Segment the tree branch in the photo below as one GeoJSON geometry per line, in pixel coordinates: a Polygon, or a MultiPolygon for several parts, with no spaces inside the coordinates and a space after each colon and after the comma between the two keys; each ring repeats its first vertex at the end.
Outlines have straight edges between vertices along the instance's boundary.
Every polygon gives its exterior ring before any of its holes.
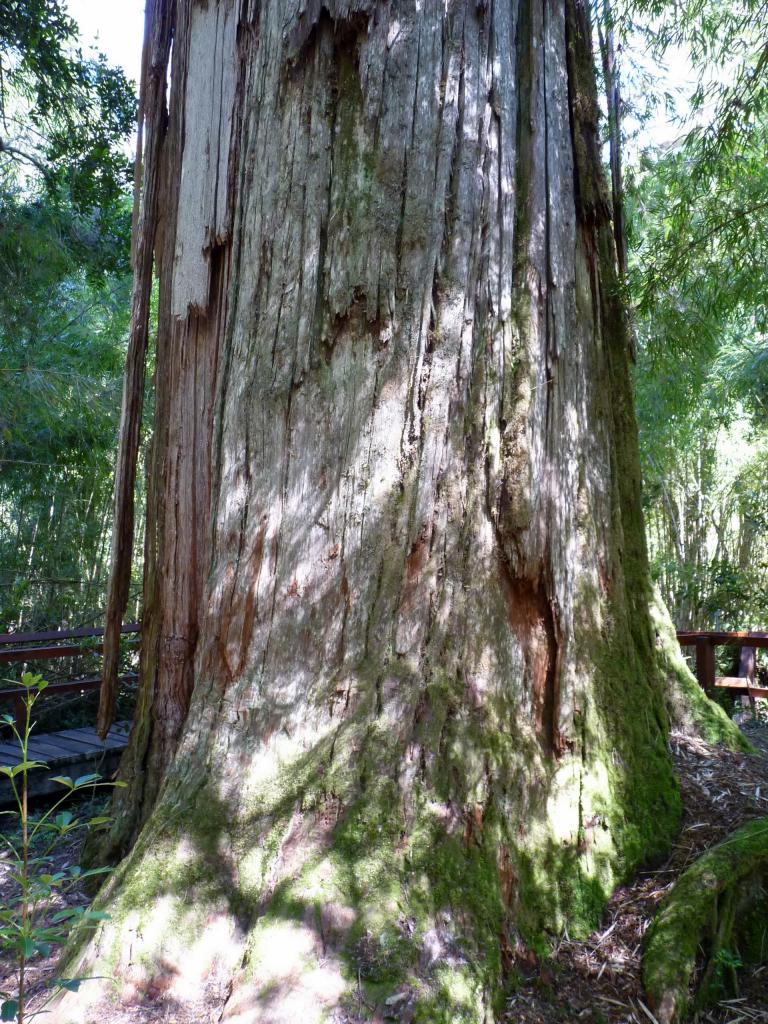
{"type": "Polygon", "coordinates": [[[0,153],[7,153],[11,158],[30,163],[38,169],[48,183],[52,180],[52,175],[50,169],[43,164],[39,159],[26,151],[12,145],[0,137],[0,153]]]}

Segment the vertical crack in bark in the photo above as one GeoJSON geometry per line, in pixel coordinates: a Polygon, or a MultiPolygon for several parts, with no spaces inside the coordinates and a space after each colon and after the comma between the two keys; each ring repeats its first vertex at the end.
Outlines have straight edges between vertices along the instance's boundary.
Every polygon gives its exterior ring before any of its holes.
{"type": "MultiPolygon", "coordinates": [[[[546,390],[545,433],[546,473],[544,498],[549,532],[557,528],[556,511],[558,506],[557,483],[555,478],[556,454],[552,447],[563,443],[555,422],[555,389],[562,384],[555,380],[556,364],[558,360],[557,332],[552,291],[558,285],[553,271],[552,232],[553,205],[561,199],[553,194],[550,158],[550,122],[547,68],[547,51],[549,20],[551,16],[551,6],[545,3],[542,28],[543,42],[541,63],[543,108],[545,198],[545,345],[544,362],[546,378],[546,390]]],[[[542,703],[545,742],[549,751],[559,756],[562,751],[558,725],[561,681],[559,616],[556,612],[556,599],[552,591],[549,567],[540,576],[538,601],[547,636],[548,658],[544,684],[545,688],[542,703]]],[[[550,561],[549,544],[546,543],[544,559],[548,567],[550,561]]]]}
{"type": "Polygon", "coordinates": [[[523,653],[526,674],[530,681],[530,694],[535,730],[544,752],[558,758],[565,748],[558,728],[560,656],[558,640],[559,623],[556,604],[550,595],[544,566],[540,565],[534,579],[515,573],[505,553],[501,538],[497,538],[497,555],[501,584],[506,604],[508,621],[523,653]]]}
{"type": "MultiPolygon", "coordinates": [[[[511,460],[504,465],[496,499],[489,476],[486,491],[487,512],[495,532],[499,568],[509,624],[522,650],[526,675],[529,680],[535,730],[545,753],[559,758],[565,747],[559,728],[562,646],[560,617],[550,565],[551,555],[547,536],[556,526],[557,504],[554,445],[560,441],[554,420],[556,395],[554,374],[557,351],[552,292],[552,187],[549,149],[551,145],[546,68],[547,5],[542,10],[542,24],[536,25],[532,0],[521,0],[517,24],[518,105],[516,183],[518,191],[513,240],[513,264],[518,282],[526,282],[530,266],[533,217],[530,183],[536,165],[533,91],[538,81],[542,105],[536,121],[543,133],[544,235],[537,289],[533,294],[519,283],[518,313],[524,330],[528,315],[525,304],[536,301],[543,310],[543,328],[539,354],[544,389],[541,427],[544,440],[544,472],[537,482],[541,497],[544,534],[543,548],[534,562],[524,553],[529,539],[529,517],[517,509],[519,482],[512,477],[518,467],[511,460]],[[542,44],[534,54],[536,28],[542,32],[542,44]]],[[[506,383],[500,410],[502,437],[507,429],[505,410],[514,401],[506,383]]],[[[523,353],[523,361],[532,357],[523,353]]]]}
{"type": "MultiPolygon", "coordinates": [[[[574,183],[577,218],[582,228],[595,229],[610,221],[611,211],[603,175],[599,144],[598,122],[599,110],[593,67],[591,44],[591,27],[588,7],[584,0],[565,0],[566,20],[566,47],[570,126],[573,151],[574,183]]],[[[587,254],[596,261],[595,240],[589,231],[584,234],[587,254]]]]}

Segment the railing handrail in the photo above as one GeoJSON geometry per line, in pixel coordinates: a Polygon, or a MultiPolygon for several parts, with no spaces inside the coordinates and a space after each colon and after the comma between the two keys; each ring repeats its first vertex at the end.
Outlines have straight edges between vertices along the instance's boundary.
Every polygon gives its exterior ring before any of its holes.
{"type": "MultiPolygon", "coordinates": [[[[60,640],[81,639],[105,636],[103,627],[97,628],[81,628],[70,630],[60,630],[29,633],[12,633],[0,634],[0,646],[5,646],[47,642],[60,640]]],[[[141,629],[141,623],[130,623],[122,626],[121,633],[126,634],[139,633],[141,629]]]]}
{"type": "Polygon", "coordinates": [[[716,686],[728,686],[735,688],[732,684],[743,679],[743,691],[751,696],[768,696],[768,690],[755,686],[755,655],[747,653],[758,648],[768,648],[768,633],[760,631],[677,631],[677,641],[681,646],[696,647],[696,676],[699,683],[706,692],[711,694],[716,686]],[[736,646],[742,648],[742,661],[738,677],[716,678],[715,648],[719,646],[736,646]]]}
{"type": "MultiPolygon", "coordinates": [[[[86,690],[94,690],[99,688],[101,684],[101,677],[89,677],[85,678],[49,684],[42,692],[43,696],[57,693],[80,692],[86,690]]],[[[0,702],[16,701],[25,697],[29,691],[23,687],[12,687],[4,690],[0,689],[0,702]]],[[[138,680],[138,673],[125,673],[117,678],[122,682],[134,682],[138,680]]]]}
{"type": "MultiPolygon", "coordinates": [[[[79,628],[71,630],[60,630],[31,633],[0,634],[0,663],[20,662],[42,660],[53,660],[86,654],[92,652],[64,643],[72,640],[104,637],[105,628],[79,628]],[[60,640],[59,646],[29,647],[28,644],[49,644],[60,640]]],[[[55,693],[78,692],[98,689],[101,684],[100,676],[50,683],[42,693],[49,696],[55,693]]],[[[24,722],[26,689],[21,686],[0,690],[0,701],[10,701],[13,705],[17,728],[21,729],[24,722]]],[[[141,623],[130,623],[121,627],[121,634],[141,634],[141,623]]],[[[138,680],[135,672],[119,677],[124,682],[138,680]]],[[[103,644],[97,644],[93,653],[102,654],[103,644]]]]}
{"type": "Polygon", "coordinates": [[[718,631],[689,631],[683,630],[677,632],[678,643],[682,646],[693,646],[702,641],[707,642],[715,646],[728,645],[739,646],[768,647],[768,632],[758,631],[734,631],[730,632],[718,631]]]}

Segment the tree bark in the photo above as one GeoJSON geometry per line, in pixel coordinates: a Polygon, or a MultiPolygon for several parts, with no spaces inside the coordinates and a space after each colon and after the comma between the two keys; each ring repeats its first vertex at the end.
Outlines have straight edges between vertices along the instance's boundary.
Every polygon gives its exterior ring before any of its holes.
{"type": "MultiPolygon", "coordinates": [[[[586,4],[579,0],[309,3],[181,1],[176,5],[168,128],[163,147],[164,216],[156,243],[160,281],[156,424],[149,484],[141,696],[105,856],[126,855],[100,899],[113,917],[79,953],[75,970],[109,976],[122,999],[161,998],[221,1005],[224,1021],[379,1020],[384,1012],[425,1021],[490,1021],[501,1014],[505,978],[518,955],[545,947],[547,934],[591,929],[615,882],[667,847],[678,821],[679,803],[666,748],[667,719],[654,655],[626,316],[620,302],[610,212],[597,139],[597,101],[586,4]]],[[[94,983],[58,1010],[55,1020],[96,1019],[94,983]]]]}

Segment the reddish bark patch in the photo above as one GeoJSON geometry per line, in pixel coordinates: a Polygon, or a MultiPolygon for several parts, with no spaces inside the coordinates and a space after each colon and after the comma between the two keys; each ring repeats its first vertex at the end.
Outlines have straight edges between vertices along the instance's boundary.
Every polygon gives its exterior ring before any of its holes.
{"type": "Polygon", "coordinates": [[[229,682],[241,672],[246,660],[254,625],[258,616],[258,584],[264,557],[265,540],[267,528],[267,517],[263,516],[251,553],[243,572],[248,583],[244,597],[238,586],[238,581],[241,577],[232,566],[227,568],[226,593],[221,603],[221,625],[219,631],[219,654],[226,678],[229,682]]]}
{"type": "Polygon", "coordinates": [[[565,747],[557,725],[560,694],[560,663],[555,601],[550,596],[540,573],[535,582],[525,576],[514,575],[505,559],[500,557],[500,574],[509,623],[522,649],[529,683],[533,708],[535,729],[544,749],[551,755],[559,756],[565,747]]]}
{"type": "Polygon", "coordinates": [[[419,584],[430,553],[433,528],[432,521],[423,524],[418,536],[412,546],[405,565],[406,574],[400,602],[400,613],[407,613],[413,607],[419,584]]]}
{"type": "Polygon", "coordinates": [[[258,585],[264,552],[264,545],[267,526],[267,518],[265,514],[259,528],[249,560],[247,569],[249,584],[245,600],[240,646],[240,662],[237,670],[242,668],[245,661],[254,623],[257,619],[258,611],[257,595],[258,585]]]}
{"type": "Polygon", "coordinates": [[[502,898],[505,906],[511,906],[515,899],[517,888],[517,877],[513,867],[509,849],[506,844],[502,844],[499,849],[498,854],[498,863],[500,887],[502,898]]]}
{"type": "Polygon", "coordinates": [[[471,842],[475,841],[478,846],[482,844],[483,830],[484,826],[483,819],[483,806],[477,802],[474,807],[467,812],[467,819],[463,839],[464,849],[468,848],[471,842]]]}

